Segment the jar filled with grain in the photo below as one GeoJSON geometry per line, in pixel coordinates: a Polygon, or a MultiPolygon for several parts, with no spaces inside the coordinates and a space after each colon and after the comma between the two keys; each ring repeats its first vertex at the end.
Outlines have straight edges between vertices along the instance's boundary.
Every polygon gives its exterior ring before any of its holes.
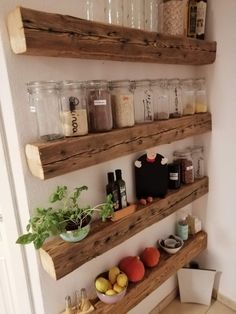
{"type": "Polygon", "coordinates": [[[191,79],[184,79],[186,80],[182,80],[182,101],[183,111],[183,115],[191,115],[195,113],[195,94],[194,81],[191,79]]]}
{"type": "Polygon", "coordinates": [[[86,101],[85,86],[84,82],[78,81],[61,81],[59,85],[60,98],[62,107],[62,119],[64,134],[66,137],[87,135],[88,131],[88,125],[86,105],[86,101]]]}
{"type": "Polygon", "coordinates": [[[196,92],[196,103],[195,112],[198,113],[203,113],[207,112],[207,100],[206,85],[205,80],[204,78],[200,78],[195,80],[196,92]]]}
{"type": "Polygon", "coordinates": [[[158,24],[159,32],[163,34],[178,36],[184,36],[186,29],[187,25],[185,25],[187,20],[187,11],[186,0],[161,0],[159,5],[158,14],[159,14],[158,19],[158,24]]]}
{"type": "Polygon", "coordinates": [[[171,79],[173,80],[169,80],[168,84],[169,92],[169,98],[170,114],[170,118],[177,118],[182,116],[182,91],[180,81],[179,79],[171,79]]]}
{"type": "Polygon", "coordinates": [[[153,122],[154,118],[153,101],[153,92],[151,86],[151,81],[149,80],[140,80],[134,82],[134,97],[135,117],[135,122],[138,123],[144,123],[153,122]]]}
{"type": "Polygon", "coordinates": [[[123,80],[119,81],[111,81],[110,84],[111,94],[112,106],[112,110],[114,126],[117,128],[130,127],[134,125],[135,124],[134,111],[134,101],[132,85],[130,81],[128,80],[123,80]]]}
{"type": "Polygon", "coordinates": [[[203,146],[195,146],[190,148],[191,150],[192,157],[194,170],[194,178],[199,179],[203,177],[204,177],[204,150],[203,146]]]}
{"type": "Polygon", "coordinates": [[[194,175],[193,162],[191,152],[189,149],[185,149],[187,150],[183,150],[175,151],[173,155],[174,155],[174,162],[180,164],[181,174],[181,182],[184,184],[194,183],[194,175]]]}
{"type": "Polygon", "coordinates": [[[89,130],[92,132],[97,132],[110,131],[113,126],[112,114],[111,103],[111,98],[108,86],[108,81],[104,80],[93,80],[91,81],[87,81],[86,85],[87,103],[88,108],[89,126],[89,130]]]}
{"type": "Polygon", "coordinates": [[[157,120],[162,120],[169,119],[169,98],[168,81],[163,79],[157,79],[159,80],[152,81],[151,85],[153,90],[154,108],[154,119],[157,120]]]}

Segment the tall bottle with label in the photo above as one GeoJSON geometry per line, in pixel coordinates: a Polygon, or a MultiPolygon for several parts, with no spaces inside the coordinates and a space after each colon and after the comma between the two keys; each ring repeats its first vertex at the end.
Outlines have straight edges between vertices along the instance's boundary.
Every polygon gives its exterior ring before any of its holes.
{"type": "Polygon", "coordinates": [[[197,0],[189,0],[188,9],[188,21],[187,36],[192,38],[196,38],[196,34],[197,16],[197,0]]]}
{"type": "Polygon", "coordinates": [[[204,40],[205,36],[206,15],[207,7],[207,0],[197,0],[197,13],[196,30],[196,38],[204,40]]]}
{"type": "Polygon", "coordinates": [[[118,187],[119,193],[119,208],[121,209],[127,207],[127,201],[126,186],[125,182],[122,178],[122,173],[120,169],[116,169],[115,171],[116,177],[116,183],[118,187]]]}
{"type": "Polygon", "coordinates": [[[108,175],[108,184],[106,186],[106,191],[107,195],[110,194],[112,195],[113,205],[114,211],[116,211],[120,209],[119,196],[119,190],[118,186],[115,181],[114,177],[114,173],[112,172],[108,172],[107,177],[108,175]]]}

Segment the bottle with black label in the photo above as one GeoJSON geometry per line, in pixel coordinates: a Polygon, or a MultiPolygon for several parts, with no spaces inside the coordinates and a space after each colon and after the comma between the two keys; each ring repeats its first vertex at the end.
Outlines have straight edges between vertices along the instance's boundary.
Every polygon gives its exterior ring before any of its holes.
{"type": "Polygon", "coordinates": [[[196,34],[197,10],[197,0],[189,0],[188,11],[188,23],[187,36],[192,38],[196,38],[196,34]]]}
{"type": "Polygon", "coordinates": [[[119,192],[118,185],[115,183],[114,174],[113,172],[110,172],[107,174],[108,178],[108,184],[106,186],[106,191],[107,195],[110,194],[112,194],[113,205],[114,211],[115,211],[119,210],[120,206],[119,201],[119,192]]]}
{"type": "Polygon", "coordinates": [[[206,15],[207,7],[207,0],[197,0],[197,13],[196,30],[196,38],[204,40],[205,36],[206,15]]]}
{"type": "Polygon", "coordinates": [[[116,183],[118,187],[119,193],[119,208],[121,209],[127,207],[127,201],[126,186],[125,182],[122,178],[122,173],[120,169],[116,169],[118,170],[115,170],[116,176],[116,183]]]}
{"type": "Polygon", "coordinates": [[[176,189],[180,188],[181,183],[180,168],[180,164],[178,163],[171,163],[173,164],[168,164],[168,177],[169,175],[168,185],[169,189],[176,189]]]}

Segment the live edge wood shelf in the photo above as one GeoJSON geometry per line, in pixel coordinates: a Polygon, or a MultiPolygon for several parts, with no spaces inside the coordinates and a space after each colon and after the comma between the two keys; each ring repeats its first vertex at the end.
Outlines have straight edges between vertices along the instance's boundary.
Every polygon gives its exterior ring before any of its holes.
{"type": "Polygon", "coordinates": [[[73,171],[94,165],[126,155],[144,150],[161,144],[165,144],[210,131],[212,127],[210,112],[203,114],[197,114],[174,119],[159,121],[148,124],[137,125],[131,128],[117,129],[106,133],[90,134],[83,137],[69,138],[62,140],[49,142],[28,144],[26,146],[26,153],[28,165],[33,175],[43,180],[67,173],[73,171]]]}
{"type": "Polygon", "coordinates": [[[146,206],[139,205],[136,211],[132,214],[118,221],[114,222],[109,221],[105,222],[99,220],[92,223],[90,234],[80,242],[74,243],[69,243],[57,238],[46,243],[40,250],[40,255],[43,267],[49,274],[53,278],[57,280],[63,277],[85,263],[109,250],[150,226],[170,215],[179,209],[208,193],[208,178],[204,177],[189,185],[185,185],[178,190],[174,191],[169,191],[166,197],[162,199],[155,199],[153,203],[146,206]]]}
{"type": "Polygon", "coordinates": [[[156,289],[170,277],[179,269],[185,265],[189,262],[204,250],[206,249],[207,245],[207,234],[204,232],[200,232],[186,241],[184,247],[178,252],[174,255],[170,255],[162,251],[161,252],[161,256],[159,264],[154,268],[145,270],[145,278],[141,282],[134,284],[130,283],[125,296],[121,301],[115,304],[109,305],[103,303],[99,300],[95,305],[95,309],[94,313],[99,314],[103,314],[126,313],[130,310],[145,298],[156,289]]]}
{"type": "Polygon", "coordinates": [[[176,64],[197,65],[209,64],[215,62],[216,52],[216,43],[182,37],[176,37],[163,35],[153,32],[94,22],[89,21],[74,17],[65,15],[37,11],[27,8],[18,7],[8,15],[8,27],[12,49],[15,53],[40,56],[67,57],[90,59],[114,60],[125,61],[146,62],[176,64]]]}

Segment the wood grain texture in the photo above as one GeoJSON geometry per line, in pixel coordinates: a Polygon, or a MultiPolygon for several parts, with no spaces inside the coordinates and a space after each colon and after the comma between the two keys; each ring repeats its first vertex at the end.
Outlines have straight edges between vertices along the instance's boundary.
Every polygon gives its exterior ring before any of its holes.
{"type": "Polygon", "coordinates": [[[161,251],[161,256],[159,264],[155,268],[145,270],[145,278],[141,282],[134,284],[129,284],[126,296],[119,302],[112,305],[108,305],[103,303],[99,300],[95,305],[95,309],[94,313],[99,314],[112,314],[117,313],[124,314],[126,313],[144,299],[151,293],[155,290],[169,278],[179,269],[189,262],[195,257],[201,253],[207,246],[207,234],[202,231],[197,234],[186,241],[184,247],[180,251],[173,255],[161,251]]]}
{"type": "Polygon", "coordinates": [[[146,31],[84,20],[79,18],[65,15],[42,12],[20,7],[19,7],[9,14],[8,26],[11,44],[12,48],[15,53],[21,53],[30,55],[79,58],[143,62],[200,65],[209,64],[215,62],[216,52],[216,43],[181,37],[168,36],[146,31]],[[23,25],[23,32],[19,25],[23,25]]]}
{"type": "Polygon", "coordinates": [[[66,139],[52,142],[27,144],[25,149],[29,168],[33,175],[41,179],[47,179],[73,171],[111,160],[119,157],[144,150],[158,145],[165,144],[210,131],[212,127],[210,113],[198,114],[174,119],[159,121],[148,124],[137,125],[131,128],[117,129],[106,133],[90,134],[86,136],[66,139]]]}
{"type": "Polygon", "coordinates": [[[115,222],[107,221],[108,222],[97,221],[91,224],[91,231],[87,237],[80,242],[76,243],[69,243],[57,238],[46,243],[40,250],[41,259],[43,267],[49,274],[53,278],[57,280],[68,274],[83,264],[122,243],[139,232],[170,215],[181,208],[204,195],[208,192],[208,178],[204,176],[204,178],[197,180],[192,184],[181,187],[181,189],[169,192],[165,198],[161,199],[155,199],[153,203],[146,206],[138,206],[136,211],[132,214],[122,219],[115,222]]]}

